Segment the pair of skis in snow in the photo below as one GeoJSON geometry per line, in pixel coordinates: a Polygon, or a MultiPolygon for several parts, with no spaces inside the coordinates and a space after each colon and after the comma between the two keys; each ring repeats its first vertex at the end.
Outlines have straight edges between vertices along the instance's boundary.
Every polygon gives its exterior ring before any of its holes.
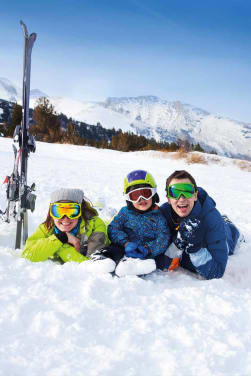
{"type": "Polygon", "coordinates": [[[22,123],[16,127],[13,137],[14,165],[13,171],[10,176],[7,176],[4,181],[7,185],[6,191],[7,199],[7,206],[4,212],[0,211],[1,216],[6,222],[10,222],[11,217],[17,221],[15,249],[20,248],[22,243],[24,244],[28,236],[28,214],[27,210],[33,211],[35,208],[35,201],[36,197],[33,192],[36,188],[34,183],[30,186],[27,185],[27,175],[28,159],[30,152],[35,152],[36,147],[34,137],[29,134],[29,110],[30,88],[31,56],[33,46],[36,39],[36,33],[29,34],[26,25],[21,21],[20,21],[24,34],[24,52],[23,75],[22,123]]]}

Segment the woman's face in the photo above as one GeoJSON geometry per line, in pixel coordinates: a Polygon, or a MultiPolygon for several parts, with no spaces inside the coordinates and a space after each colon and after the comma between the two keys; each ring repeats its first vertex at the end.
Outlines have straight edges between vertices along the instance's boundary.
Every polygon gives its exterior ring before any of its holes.
{"type": "MultiPolygon", "coordinates": [[[[78,218],[76,219],[70,219],[66,216],[65,216],[60,219],[53,218],[54,223],[59,230],[63,232],[70,232],[76,226],[78,222],[78,218]]],[[[63,200],[58,202],[64,203],[65,202],[69,202],[71,201],[63,200]]]]}
{"type": "Polygon", "coordinates": [[[78,219],[70,219],[66,216],[65,216],[60,219],[54,219],[53,217],[54,223],[59,230],[63,232],[69,232],[77,225],[78,221],[78,219]]]}

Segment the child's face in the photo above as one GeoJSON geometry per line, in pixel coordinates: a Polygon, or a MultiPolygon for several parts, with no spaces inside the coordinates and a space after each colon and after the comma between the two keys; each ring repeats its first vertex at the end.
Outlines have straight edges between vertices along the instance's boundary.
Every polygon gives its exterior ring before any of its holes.
{"type": "Polygon", "coordinates": [[[57,219],[53,218],[54,222],[54,223],[59,230],[63,232],[69,232],[77,225],[78,221],[78,219],[70,219],[66,216],[65,216],[60,219],[57,219]]]}
{"type": "Polygon", "coordinates": [[[151,198],[147,200],[142,198],[137,202],[133,202],[133,206],[137,209],[143,211],[145,211],[149,209],[152,205],[152,198],[151,198]]]}

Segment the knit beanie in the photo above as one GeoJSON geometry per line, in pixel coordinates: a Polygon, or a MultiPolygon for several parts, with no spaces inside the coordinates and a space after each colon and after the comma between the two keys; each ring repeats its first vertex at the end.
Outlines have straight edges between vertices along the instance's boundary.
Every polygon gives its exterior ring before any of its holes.
{"type": "Polygon", "coordinates": [[[51,194],[50,201],[51,203],[59,201],[67,201],[76,202],[80,204],[81,204],[84,197],[84,193],[82,190],[78,189],[71,189],[63,188],[55,191],[51,194]]]}

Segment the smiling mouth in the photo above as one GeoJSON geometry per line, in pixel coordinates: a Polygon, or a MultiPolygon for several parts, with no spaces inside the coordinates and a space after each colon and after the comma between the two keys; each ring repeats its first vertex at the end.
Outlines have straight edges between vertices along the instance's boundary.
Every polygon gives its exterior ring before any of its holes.
{"type": "Polygon", "coordinates": [[[184,208],[188,208],[188,204],[184,205],[177,205],[177,207],[183,209],[184,208]]]}

